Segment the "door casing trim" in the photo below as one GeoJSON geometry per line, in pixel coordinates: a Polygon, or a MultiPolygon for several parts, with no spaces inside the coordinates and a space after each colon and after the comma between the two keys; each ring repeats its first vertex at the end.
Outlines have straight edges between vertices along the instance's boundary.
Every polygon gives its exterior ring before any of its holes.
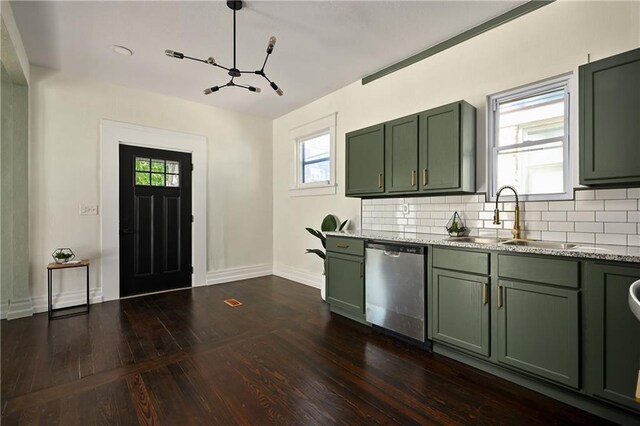
{"type": "Polygon", "coordinates": [[[207,253],[207,137],[104,119],[100,123],[101,178],[101,232],[100,239],[101,250],[99,266],[104,301],[119,299],[120,295],[119,264],[119,144],[192,153],[194,167],[192,174],[192,206],[194,217],[192,232],[192,262],[194,269],[192,280],[193,287],[206,285],[207,253]]]}

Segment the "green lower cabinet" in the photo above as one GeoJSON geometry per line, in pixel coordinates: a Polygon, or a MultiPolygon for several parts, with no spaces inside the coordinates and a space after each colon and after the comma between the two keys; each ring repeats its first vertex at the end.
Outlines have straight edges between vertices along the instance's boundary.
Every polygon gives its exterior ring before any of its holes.
{"type": "Polygon", "coordinates": [[[347,314],[352,318],[364,321],[365,315],[364,263],[364,258],[360,256],[347,255],[334,253],[329,252],[327,256],[327,300],[331,305],[332,308],[337,308],[343,313],[347,314]]]}
{"type": "Polygon", "coordinates": [[[432,303],[433,339],[479,355],[490,356],[490,335],[489,320],[490,310],[488,290],[490,278],[432,268],[432,303]]]}
{"type": "Polygon", "coordinates": [[[541,377],[575,388],[579,388],[579,320],[578,291],[529,283],[499,280],[497,300],[498,326],[498,362],[541,377]]]}
{"type": "Polygon", "coordinates": [[[591,262],[587,265],[586,302],[586,318],[585,331],[587,346],[586,384],[589,392],[598,397],[627,407],[640,412],[640,403],[635,401],[635,393],[637,380],[640,369],[640,323],[631,312],[628,302],[629,286],[640,277],[640,266],[621,266],[613,264],[591,262]]]}

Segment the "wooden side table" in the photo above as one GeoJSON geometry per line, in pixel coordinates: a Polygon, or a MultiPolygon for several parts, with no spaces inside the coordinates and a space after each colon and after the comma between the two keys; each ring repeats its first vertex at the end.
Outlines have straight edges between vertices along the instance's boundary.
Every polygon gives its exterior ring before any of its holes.
{"type": "Polygon", "coordinates": [[[48,279],[48,314],[49,320],[84,314],[88,314],[90,305],[89,300],[89,270],[90,260],[82,260],[77,263],[67,264],[50,263],[47,265],[48,279]],[[68,307],[52,309],[52,289],[53,271],[57,270],[75,268],[86,267],[86,304],[76,305],[68,307]]]}

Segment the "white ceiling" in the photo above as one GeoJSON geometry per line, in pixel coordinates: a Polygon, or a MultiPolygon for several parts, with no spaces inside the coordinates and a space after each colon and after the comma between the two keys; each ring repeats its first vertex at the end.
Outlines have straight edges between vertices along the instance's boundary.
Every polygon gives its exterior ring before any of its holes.
{"type": "Polygon", "coordinates": [[[261,77],[253,75],[244,76],[237,81],[264,89],[259,95],[236,88],[228,88],[208,96],[202,94],[204,88],[226,83],[229,78],[223,70],[195,62],[170,58],[164,55],[165,48],[202,58],[214,56],[219,63],[229,67],[232,62],[232,13],[223,1],[124,1],[110,2],[12,1],[11,5],[31,63],[60,70],[84,77],[160,93],[206,104],[271,118],[275,118],[347,85],[367,75],[512,9],[526,1],[248,1],[237,15],[238,47],[238,68],[255,69],[261,66],[269,36],[276,35],[278,42],[266,68],[267,75],[284,89],[285,96],[279,98],[261,77]],[[109,49],[110,44],[124,45],[135,51],[132,57],[119,56],[109,49]]]}

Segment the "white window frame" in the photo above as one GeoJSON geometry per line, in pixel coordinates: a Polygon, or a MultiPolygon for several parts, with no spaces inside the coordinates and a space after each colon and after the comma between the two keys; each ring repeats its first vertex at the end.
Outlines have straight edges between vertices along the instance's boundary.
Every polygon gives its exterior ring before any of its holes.
{"type": "MultiPolygon", "coordinates": [[[[563,156],[564,192],[549,194],[519,194],[519,199],[523,201],[534,201],[567,200],[573,199],[573,180],[571,150],[572,130],[572,118],[571,95],[574,82],[573,73],[570,72],[559,76],[494,94],[487,97],[487,192],[488,201],[495,201],[497,188],[497,174],[495,169],[497,162],[498,152],[502,150],[539,145],[550,142],[548,139],[534,142],[525,142],[515,145],[511,145],[498,148],[497,146],[499,127],[498,105],[503,102],[508,102],[518,99],[532,96],[536,94],[562,88],[565,90],[564,109],[564,122],[565,134],[563,142],[563,156]]],[[[506,193],[500,197],[506,201],[514,200],[513,195],[506,193]]]]}
{"type": "Polygon", "coordinates": [[[301,196],[331,195],[336,194],[336,123],[337,113],[333,113],[312,122],[302,125],[290,130],[290,141],[292,145],[293,156],[292,163],[292,184],[290,188],[290,195],[295,197],[301,196]],[[329,167],[329,180],[320,182],[304,183],[302,181],[303,171],[301,165],[301,143],[318,136],[329,134],[330,140],[329,167]]]}

